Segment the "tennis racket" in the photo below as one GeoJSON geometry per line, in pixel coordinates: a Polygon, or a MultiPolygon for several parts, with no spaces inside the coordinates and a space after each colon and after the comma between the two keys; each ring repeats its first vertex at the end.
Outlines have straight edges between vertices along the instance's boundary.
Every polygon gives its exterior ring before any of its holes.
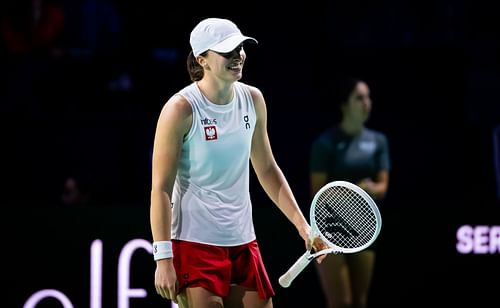
{"type": "Polygon", "coordinates": [[[362,189],[358,186],[349,182],[343,181],[333,181],[323,186],[314,196],[310,209],[311,238],[315,238],[318,236],[330,247],[314,253],[307,251],[290,267],[288,271],[279,278],[279,282],[282,287],[288,287],[292,282],[312,260],[321,255],[330,253],[337,254],[358,252],[370,246],[375,240],[380,232],[382,220],[378,207],[372,198],[362,189]]]}

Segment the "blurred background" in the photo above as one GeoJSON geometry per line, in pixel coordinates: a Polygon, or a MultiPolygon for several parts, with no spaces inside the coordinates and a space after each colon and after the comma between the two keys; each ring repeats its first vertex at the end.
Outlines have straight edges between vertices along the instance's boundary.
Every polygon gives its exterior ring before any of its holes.
{"type": "MultiPolygon", "coordinates": [[[[153,282],[155,265],[145,243],[151,240],[149,225],[150,161],[157,115],[168,98],[190,82],[185,66],[191,29],[204,17],[231,18],[245,34],[256,38],[260,44],[246,46],[247,60],[242,81],[260,87],[268,104],[268,129],[274,153],[305,213],[309,208],[308,157],[312,140],[333,123],[329,80],[344,76],[358,76],[369,82],[374,110],[367,125],[388,134],[392,166],[389,192],[381,210],[384,221],[370,302],[371,307],[443,304],[458,306],[491,306],[498,303],[500,244],[500,103],[497,92],[500,79],[500,16],[492,4],[481,1],[320,1],[281,5],[261,1],[201,3],[157,1],[71,0],[4,0],[0,5],[0,115],[2,182],[1,194],[8,307],[165,307],[169,304],[155,293],[153,282]],[[457,244],[465,239],[473,246],[459,252],[457,244]],[[45,297],[41,290],[51,290],[45,297]]],[[[264,258],[276,291],[275,307],[323,307],[323,298],[312,266],[288,289],[281,288],[276,280],[303,252],[302,240],[253,179],[252,190],[255,224],[264,258]]]]}

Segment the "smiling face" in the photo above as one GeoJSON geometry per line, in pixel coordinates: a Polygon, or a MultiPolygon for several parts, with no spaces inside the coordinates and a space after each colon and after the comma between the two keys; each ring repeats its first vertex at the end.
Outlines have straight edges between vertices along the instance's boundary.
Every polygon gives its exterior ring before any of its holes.
{"type": "Polygon", "coordinates": [[[242,72],[244,63],[246,58],[246,54],[243,48],[243,44],[241,44],[230,52],[226,53],[221,53],[209,50],[206,57],[199,57],[198,61],[205,69],[205,74],[211,74],[215,76],[219,79],[227,81],[236,81],[242,79],[242,72]]]}

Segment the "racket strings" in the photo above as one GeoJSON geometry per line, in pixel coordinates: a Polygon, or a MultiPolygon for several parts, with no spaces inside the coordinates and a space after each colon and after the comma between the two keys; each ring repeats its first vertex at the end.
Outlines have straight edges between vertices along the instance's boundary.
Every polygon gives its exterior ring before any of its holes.
{"type": "Polygon", "coordinates": [[[344,248],[356,248],[368,244],[375,235],[377,227],[376,217],[370,204],[358,193],[346,187],[340,186],[336,186],[326,190],[319,196],[315,210],[315,223],[319,230],[330,242],[336,246],[344,248]]]}

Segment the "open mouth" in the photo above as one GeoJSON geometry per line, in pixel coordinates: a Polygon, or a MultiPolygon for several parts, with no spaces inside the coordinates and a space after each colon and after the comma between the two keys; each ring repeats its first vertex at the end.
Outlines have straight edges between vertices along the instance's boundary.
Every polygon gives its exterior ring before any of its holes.
{"type": "Polygon", "coordinates": [[[243,63],[241,62],[237,62],[239,63],[232,63],[231,65],[227,66],[227,69],[234,71],[238,71],[242,69],[243,63]]]}

